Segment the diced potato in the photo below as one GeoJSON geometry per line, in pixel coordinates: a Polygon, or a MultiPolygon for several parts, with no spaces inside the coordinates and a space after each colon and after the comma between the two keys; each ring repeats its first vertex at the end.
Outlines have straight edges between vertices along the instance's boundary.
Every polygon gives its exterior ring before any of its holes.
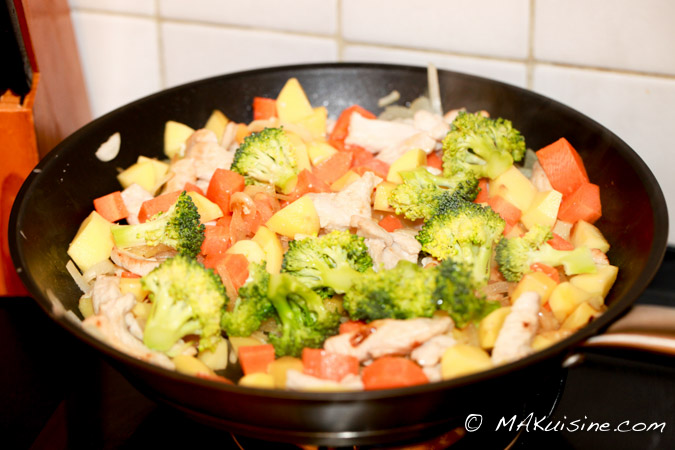
{"type": "Polygon", "coordinates": [[[188,192],[188,194],[191,198],[196,206],[200,215],[200,222],[203,223],[210,222],[219,218],[223,216],[223,212],[217,204],[208,199],[204,196],[196,192],[188,192]]]}
{"type": "Polygon", "coordinates": [[[78,302],[78,307],[82,315],[85,319],[93,315],[94,315],[93,303],[91,297],[81,296],[78,302]]]}
{"type": "Polygon", "coordinates": [[[561,325],[561,330],[569,330],[574,331],[581,328],[590,322],[594,318],[601,314],[591,306],[587,301],[579,305],[565,320],[561,325]]]}
{"type": "Polygon", "coordinates": [[[263,345],[263,342],[253,337],[243,337],[229,336],[229,340],[236,354],[238,355],[238,351],[239,347],[248,346],[263,345]]]}
{"type": "Polygon", "coordinates": [[[268,389],[275,389],[275,380],[273,376],[267,373],[260,372],[256,372],[244,376],[240,379],[238,383],[239,385],[253,388],[268,389]]]}
{"type": "Polygon", "coordinates": [[[592,224],[589,223],[583,220],[579,220],[575,225],[572,231],[570,238],[571,243],[576,247],[585,246],[589,248],[593,248],[598,249],[604,253],[610,250],[610,246],[600,230],[592,224]]]}
{"type": "Polygon", "coordinates": [[[310,170],[311,168],[310,159],[309,159],[307,146],[302,138],[295,133],[286,130],[286,134],[291,142],[293,152],[297,165],[299,172],[305,169],[310,170]]]}
{"type": "Polygon", "coordinates": [[[403,180],[399,174],[400,171],[412,170],[416,168],[426,166],[427,156],[425,152],[421,149],[412,149],[405,153],[390,165],[386,181],[394,183],[402,183],[403,180]]]}
{"type": "Polygon", "coordinates": [[[293,238],[298,234],[307,235],[317,235],[320,229],[320,223],[318,214],[310,197],[305,195],[277,212],[264,224],[271,230],[281,235],[293,238]]]}
{"type": "Polygon", "coordinates": [[[141,319],[145,320],[149,317],[152,306],[150,303],[139,302],[134,305],[132,312],[137,319],[141,319]]]}
{"type": "Polygon", "coordinates": [[[326,107],[321,106],[319,107],[313,108],[313,112],[308,116],[297,121],[298,125],[302,126],[308,130],[314,139],[323,139],[326,133],[327,111],[326,107]]]}
{"type": "Polygon", "coordinates": [[[198,359],[192,356],[181,354],[175,356],[172,360],[174,362],[177,371],[186,374],[194,376],[201,373],[201,374],[216,375],[208,366],[198,359]]]}
{"type": "Polygon", "coordinates": [[[154,194],[157,187],[158,181],[155,174],[156,170],[154,164],[150,161],[146,161],[135,163],[116,176],[121,185],[125,189],[134,183],[139,185],[147,191],[154,194]]]}
{"type": "Polygon", "coordinates": [[[286,387],[287,373],[288,370],[296,370],[302,372],[304,368],[302,361],[298,358],[288,356],[284,356],[275,360],[268,365],[268,372],[274,379],[275,388],[283,389],[286,387]]]}
{"type": "Polygon", "coordinates": [[[569,282],[562,282],[553,290],[549,298],[549,305],[556,319],[561,323],[581,304],[587,302],[593,295],[573,285],[569,282]]]}
{"type": "Polygon", "coordinates": [[[276,233],[275,233],[265,226],[260,226],[252,239],[255,242],[259,245],[265,254],[266,270],[270,273],[279,273],[281,268],[283,256],[283,251],[281,243],[276,233]]]}
{"type": "Polygon", "coordinates": [[[261,264],[265,263],[265,252],[259,244],[253,240],[239,240],[226,251],[226,253],[244,255],[249,263],[261,264]]]}
{"type": "Polygon", "coordinates": [[[227,367],[229,355],[229,347],[226,339],[221,337],[216,345],[213,349],[201,351],[198,356],[198,359],[208,367],[213,370],[223,370],[227,367]]]}
{"type": "Polygon", "coordinates": [[[169,164],[165,162],[159,160],[155,158],[151,158],[141,155],[137,158],[137,163],[149,162],[153,164],[153,167],[155,171],[155,177],[157,183],[161,183],[167,174],[169,170],[169,164]]]}
{"type": "Polygon", "coordinates": [[[527,211],[534,200],[538,191],[526,176],[514,166],[513,166],[490,182],[490,196],[499,195],[522,211],[527,211]]]}
{"type": "Polygon", "coordinates": [[[538,293],[541,298],[541,304],[543,305],[548,301],[552,291],[556,288],[557,284],[553,279],[544,273],[539,271],[535,271],[524,275],[516,287],[511,296],[514,300],[520,297],[523,293],[532,291],[538,293]]]}
{"type": "Polygon", "coordinates": [[[213,131],[216,135],[218,142],[221,142],[227,124],[229,120],[222,111],[215,109],[211,114],[204,127],[206,129],[213,131]]]}
{"type": "Polygon", "coordinates": [[[138,302],[142,301],[147,295],[148,292],[144,290],[141,283],[140,278],[121,277],[119,283],[120,291],[122,294],[131,293],[135,297],[138,302]]]}
{"type": "Polygon", "coordinates": [[[581,274],[570,278],[570,283],[575,286],[591,294],[600,296],[604,299],[614,283],[618,274],[618,267],[611,265],[607,265],[605,266],[599,266],[597,272],[589,274],[581,274]]]}
{"type": "Polygon", "coordinates": [[[488,350],[493,348],[500,330],[506,317],[511,311],[511,307],[502,307],[495,310],[482,319],[479,325],[478,331],[480,346],[484,349],[488,350]]]}
{"type": "Polygon", "coordinates": [[[562,220],[557,220],[553,227],[552,232],[558,235],[564,239],[570,242],[570,237],[573,224],[562,220]]]}
{"type": "Polygon", "coordinates": [[[389,198],[392,191],[398,184],[386,181],[383,181],[376,186],[374,195],[373,200],[373,209],[380,211],[391,212],[395,210],[390,206],[389,202],[389,198]]]}
{"type": "Polygon", "coordinates": [[[543,192],[537,192],[528,210],[523,213],[520,220],[529,230],[536,224],[547,226],[552,228],[555,224],[562,199],[562,194],[554,190],[543,192]]]}
{"type": "Polygon", "coordinates": [[[313,113],[313,109],[304,91],[297,78],[290,78],[282,88],[276,100],[277,115],[281,121],[296,122],[309,116],[313,113]]]}
{"type": "Polygon", "coordinates": [[[563,338],[567,335],[567,331],[565,335],[557,331],[552,332],[547,332],[540,334],[536,335],[531,344],[533,350],[538,351],[542,350],[554,344],[563,338]]]}
{"type": "Polygon", "coordinates": [[[175,156],[183,156],[186,140],[194,133],[194,129],[182,123],[170,120],[166,122],[164,133],[164,154],[171,159],[175,156]]]}
{"type": "Polygon", "coordinates": [[[327,160],[337,152],[335,148],[329,144],[325,142],[319,141],[314,141],[308,144],[307,151],[311,164],[315,166],[322,162],[327,160]]]}
{"type": "Polygon", "coordinates": [[[109,258],[111,252],[114,245],[111,232],[111,223],[106,220],[95,211],[93,211],[81,224],[75,236],[69,245],[67,252],[70,257],[82,272],[84,272],[96,264],[109,258]]]}
{"type": "Polygon", "coordinates": [[[355,181],[359,180],[361,177],[357,173],[352,170],[349,170],[342,176],[337,180],[331,184],[330,189],[336,192],[341,190],[355,181]]]}
{"type": "Polygon", "coordinates": [[[456,344],[445,351],[441,360],[441,371],[443,379],[448,379],[465,375],[489,369],[492,367],[492,362],[488,353],[484,350],[475,346],[464,344],[456,344]]]}

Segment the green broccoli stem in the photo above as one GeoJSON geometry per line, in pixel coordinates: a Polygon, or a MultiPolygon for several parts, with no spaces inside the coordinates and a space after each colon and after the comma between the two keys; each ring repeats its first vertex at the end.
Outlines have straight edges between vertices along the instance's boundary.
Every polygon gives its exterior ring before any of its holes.
{"type": "Polygon", "coordinates": [[[113,224],[111,228],[112,236],[116,246],[119,248],[126,248],[147,245],[157,245],[164,232],[167,225],[167,218],[160,218],[135,225],[125,225],[113,224]]]}
{"type": "Polygon", "coordinates": [[[470,163],[484,165],[481,169],[481,175],[493,179],[500,175],[507,170],[513,165],[513,157],[508,153],[504,152],[500,152],[496,146],[490,142],[485,140],[486,138],[474,139],[471,148],[480,157],[470,163]]]}
{"type": "Polygon", "coordinates": [[[143,340],[145,345],[151,349],[163,352],[169,351],[174,344],[185,335],[198,333],[201,327],[198,320],[190,320],[193,314],[191,308],[177,304],[167,305],[165,300],[157,300],[152,307],[152,312],[144,328],[143,340]]]}
{"type": "Polygon", "coordinates": [[[465,260],[470,262],[473,261],[471,271],[473,280],[477,283],[481,284],[485,284],[488,280],[490,276],[492,249],[491,247],[486,247],[482,246],[477,249],[472,249],[471,255],[465,260]]]}
{"type": "Polygon", "coordinates": [[[335,268],[331,268],[326,265],[324,269],[320,269],[322,278],[325,284],[336,292],[341,294],[346,292],[352,286],[354,282],[361,274],[361,273],[351,267],[349,264],[345,263],[335,268]]]}

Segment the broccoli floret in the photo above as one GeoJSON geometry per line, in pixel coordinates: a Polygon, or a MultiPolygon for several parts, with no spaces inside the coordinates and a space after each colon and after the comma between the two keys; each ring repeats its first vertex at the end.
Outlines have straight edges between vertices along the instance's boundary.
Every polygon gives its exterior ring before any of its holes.
{"type": "Polygon", "coordinates": [[[586,247],[579,247],[568,251],[555,249],[546,242],[552,238],[552,233],[548,227],[541,225],[536,225],[523,236],[511,238],[502,238],[495,249],[495,257],[500,271],[507,281],[518,282],[526,273],[531,272],[530,266],[535,263],[543,263],[552,267],[563,266],[566,274],[570,275],[595,272],[597,269],[593,260],[591,251],[586,247]]]}
{"type": "Polygon", "coordinates": [[[276,311],[279,327],[277,333],[271,333],[269,338],[274,347],[277,356],[300,356],[304,347],[320,348],[327,337],[336,334],[339,326],[340,315],[338,311],[329,309],[320,296],[293,276],[283,273],[270,275],[269,283],[268,296],[276,311]]]}
{"type": "Polygon", "coordinates": [[[501,238],[505,225],[504,220],[488,206],[482,206],[454,195],[442,201],[437,213],[424,223],[416,237],[422,246],[422,251],[426,252],[440,260],[450,259],[458,263],[465,264],[471,268],[472,278],[477,285],[485,285],[489,278],[493,245],[501,238]]]}
{"type": "Polygon", "coordinates": [[[254,263],[249,265],[249,278],[246,282],[238,291],[238,297],[231,311],[225,311],[222,316],[221,325],[224,331],[230,336],[249,336],[260,327],[261,323],[274,315],[274,307],[267,297],[269,282],[269,274],[263,265],[254,263]]]}
{"type": "Polygon", "coordinates": [[[183,255],[178,255],[163,262],[156,268],[141,279],[142,286],[149,292],[149,298],[152,304],[150,312],[145,325],[143,339],[146,346],[152,349],[164,352],[169,351],[178,340],[188,335],[199,335],[199,350],[214,348],[221,334],[220,321],[221,310],[227,302],[227,296],[220,278],[211,270],[206,268],[194,259],[183,255]]]}
{"type": "Polygon", "coordinates": [[[433,294],[433,298],[439,309],[448,312],[457,327],[461,328],[471,321],[478,321],[501,305],[496,301],[488,301],[482,296],[476,295],[477,287],[469,271],[465,265],[456,263],[450,259],[446,259],[436,266],[437,275],[433,294]]]}
{"type": "Polygon", "coordinates": [[[456,177],[450,178],[433,175],[424,166],[413,170],[398,172],[404,182],[393,189],[388,199],[389,203],[394,209],[396,214],[403,215],[409,220],[429,219],[436,211],[443,198],[455,193],[469,201],[473,201],[478,193],[478,179],[474,177],[456,177]]]}
{"type": "Polygon", "coordinates": [[[388,318],[397,319],[407,319],[417,317],[431,317],[437,307],[430,293],[435,279],[435,271],[431,269],[425,269],[412,262],[401,260],[393,269],[378,271],[368,271],[355,280],[354,284],[346,293],[343,299],[343,306],[353,320],[372,320],[388,318]]]}
{"type": "Polygon", "coordinates": [[[292,187],[298,173],[297,165],[290,140],[281,128],[266,128],[258,133],[254,133],[244,139],[242,143],[236,151],[232,165],[231,170],[262,183],[273,184],[286,194],[292,187]]]}
{"type": "Polygon", "coordinates": [[[175,204],[171,206],[167,212],[157,214],[149,220],[143,223],[134,225],[125,225],[113,224],[111,228],[112,236],[116,246],[120,248],[127,248],[147,245],[152,246],[163,244],[175,249],[181,254],[193,257],[199,253],[204,239],[204,225],[200,223],[200,216],[196,206],[189,195],[184,191],[179,195],[175,204]]]}
{"type": "Polygon", "coordinates": [[[312,237],[291,241],[282,261],[282,271],[294,276],[307,286],[315,290],[323,297],[327,297],[337,293],[344,293],[352,285],[353,281],[360,273],[372,267],[373,263],[363,237],[356,236],[348,231],[334,231],[320,237],[312,237]]]}
{"type": "Polygon", "coordinates": [[[443,140],[443,166],[445,175],[471,174],[475,177],[480,178],[485,177],[493,179],[511,167],[514,161],[520,161],[523,157],[526,150],[524,138],[519,131],[513,128],[511,122],[502,118],[492,119],[477,113],[460,112],[452,123],[451,128],[443,140]]]}

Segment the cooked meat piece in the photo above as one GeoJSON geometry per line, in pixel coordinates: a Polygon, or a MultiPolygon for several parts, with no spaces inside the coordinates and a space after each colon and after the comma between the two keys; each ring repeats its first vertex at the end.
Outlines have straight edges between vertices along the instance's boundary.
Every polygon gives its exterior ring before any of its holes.
{"type": "Polygon", "coordinates": [[[432,366],[425,366],[421,368],[425,374],[430,382],[437,382],[442,380],[442,375],[440,363],[432,366]]]}
{"type": "Polygon", "coordinates": [[[404,122],[388,121],[376,119],[367,119],[357,113],[353,113],[350,118],[349,133],[344,142],[349,145],[358,145],[373,153],[378,153],[386,148],[391,147],[420,132],[412,125],[404,122]]]}
{"type": "Polygon", "coordinates": [[[443,335],[434,336],[426,342],[412,351],[411,358],[423,367],[436,366],[440,361],[446,349],[455,345],[457,342],[453,337],[447,334],[441,334],[443,335]]]}
{"type": "Polygon", "coordinates": [[[441,141],[445,137],[449,130],[449,125],[442,116],[430,112],[425,110],[418,110],[414,116],[414,126],[419,130],[426,132],[429,136],[437,141],[441,141]]]}
{"type": "Polygon", "coordinates": [[[163,190],[164,193],[172,192],[184,189],[185,183],[196,183],[197,177],[194,162],[191,158],[182,158],[184,159],[179,159],[172,162],[169,169],[169,178],[163,190]]]}
{"type": "Polygon", "coordinates": [[[126,220],[130,224],[134,225],[139,223],[138,214],[143,203],[148,200],[153,198],[153,195],[137,184],[133,183],[121,192],[121,194],[124,204],[128,211],[129,215],[126,220]]]}
{"type": "Polygon", "coordinates": [[[210,142],[217,143],[217,137],[215,133],[211,130],[202,128],[197,130],[187,139],[185,144],[186,148],[185,157],[193,146],[199,143],[210,142]]]}
{"type": "Polygon", "coordinates": [[[339,382],[318,378],[301,372],[296,370],[287,370],[286,388],[290,390],[315,390],[326,391],[363,390],[363,384],[359,376],[352,374],[346,376],[339,382]]]}
{"type": "Polygon", "coordinates": [[[361,362],[387,355],[407,355],[414,349],[435,336],[445,333],[450,330],[453,324],[449,317],[436,317],[432,318],[421,318],[404,320],[386,319],[373,321],[364,329],[342,334],[328,338],[323,345],[325,350],[337,353],[351,355],[357,357],[361,362]]]}
{"type": "Polygon", "coordinates": [[[96,278],[91,292],[92,294],[92,305],[95,314],[98,314],[100,310],[100,306],[105,303],[116,300],[121,294],[119,286],[119,278],[115,276],[105,275],[101,275],[96,278]]]}
{"type": "Polygon", "coordinates": [[[396,266],[400,260],[404,260],[412,262],[417,262],[418,256],[421,249],[421,245],[415,238],[414,232],[410,230],[397,230],[393,232],[388,232],[371,219],[359,216],[352,216],[350,223],[351,227],[358,229],[356,234],[365,238],[365,242],[368,249],[376,270],[382,267],[385,269],[390,269],[396,266]]]}
{"type": "Polygon", "coordinates": [[[196,176],[199,180],[209,181],[213,173],[217,169],[229,169],[232,163],[234,157],[233,153],[226,150],[215,142],[198,142],[186,151],[186,159],[192,160],[196,176]]]}
{"type": "Polygon", "coordinates": [[[425,132],[418,132],[413,135],[386,148],[377,154],[377,158],[389,164],[391,164],[401,157],[405,153],[410,150],[417,149],[421,149],[428,154],[436,148],[437,141],[425,132]]]}
{"type": "Polygon", "coordinates": [[[533,350],[531,346],[532,341],[537,332],[539,324],[538,315],[540,307],[540,296],[535,292],[525,292],[516,299],[512,306],[511,312],[506,317],[497,337],[492,353],[492,360],[494,364],[502,364],[514,361],[530,354],[533,350]]]}
{"type": "Polygon", "coordinates": [[[327,231],[349,229],[351,217],[355,215],[371,218],[371,212],[372,194],[374,187],[383,180],[370,172],[365,172],[361,178],[353,182],[342,190],[336,193],[313,193],[307,194],[311,199],[319,216],[320,222],[320,226],[327,231]]]}
{"type": "Polygon", "coordinates": [[[161,260],[154,258],[144,258],[141,256],[113,247],[111,254],[111,258],[114,263],[128,271],[140,276],[145,276],[154,269],[161,263],[161,260]]]}

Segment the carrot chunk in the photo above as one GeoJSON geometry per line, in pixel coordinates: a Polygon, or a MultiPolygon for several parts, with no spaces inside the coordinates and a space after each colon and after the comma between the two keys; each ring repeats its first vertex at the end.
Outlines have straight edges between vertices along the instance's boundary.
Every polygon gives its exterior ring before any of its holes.
{"type": "Polygon", "coordinates": [[[339,147],[343,148],[344,142],[349,133],[349,129],[352,113],[356,112],[365,118],[372,119],[376,119],[375,115],[358,105],[353,105],[343,110],[338,118],[332,131],[329,137],[329,143],[337,142],[339,147]]]}
{"type": "Polygon", "coordinates": [[[128,217],[129,213],[125,205],[120,191],[116,191],[101,197],[97,198],[93,201],[95,210],[104,218],[110,222],[115,222],[128,217]]]}
{"type": "Polygon", "coordinates": [[[351,152],[345,151],[338,151],[331,156],[331,157],[315,166],[312,171],[315,176],[329,186],[331,184],[342,176],[350,169],[352,161],[353,155],[351,152]]]}
{"type": "Polygon", "coordinates": [[[341,323],[339,327],[339,334],[349,333],[351,332],[358,331],[362,329],[366,326],[365,322],[358,320],[351,320],[346,322],[341,323]]]}
{"type": "Polygon", "coordinates": [[[389,214],[382,218],[378,223],[379,225],[387,231],[390,232],[403,228],[403,224],[399,218],[392,214],[389,214]]]}
{"type": "Polygon", "coordinates": [[[329,185],[318,177],[316,174],[304,168],[298,175],[297,182],[294,190],[289,195],[289,201],[291,202],[303,196],[308,193],[328,193],[332,192],[329,185]]]}
{"type": "Polygon", "coordinates": [[[522,214],[521,210],[505,199],[502,196],[497,195],[489,197],[487,201],[488,205],[503,218],[508,225],[512,226],[518,223],[522,214]]]}
{"type": "Polygon", "coordinates": [[[551,233],[553,234],[553,238],[546,242],[552,247],[557,250],[574,250],[574,245],[556,233],[551,233]]]}
{"type": "Polygon", "coordinates": [[[369,162],[374,158],[373,154],[362,147],[354,145],[345,146],[344,151],[348,151],[353,154],[352,163],[352,167],[358,167],[363,165],[369,162]]]}
{"type": "Polygon", "coordinates": [[[204,232],[204,240],[201,247],[201,254],[206,255],[216,255],[225,253],[231,245],[230,224],[231,216],[225,216],[218,220],[214,226],[206,226],[204,232]]]}
{"type": "Polygon", "coordinates": [[[266,373],[269,364],[275,360],[275,351],[272,344],[261,344],[263,345],[242,346],[238,348],[238,353],[240,364],[245,375],[261,372],[266,373]]]}
{"type": "Polygon", "coordinates": [[[177,201],[181,191],[176,191],[164,194],[163,194],[143,202],[139,211],[138,220],[142,223],[159,213],[168,211],[177,201]]]}
{"type": "Polygon", "coordinates": [[[272,118],[277,116],[276,105],[276,100],[271,98],[259,97],[254,97],[253,102],[253,120],[264,120],[272,118]]]}
{"type": "Polygon", "coordinates": [[[476,203],[487,203],[488,201],[489,196],[488,191],[488,179],[484,178],[481,178],[478,185],[479,191],[475,200],[473,201],[476,203]]]}
{"type": "Polygon", "coordinates": [[[539,271],[545,274],[557,283],[560,283],[560,274],[555,268],[545,264],[541,263],[535,263],[530,266],[531,271],[539,271]]]}
{"type": "Polygon", "coordinates": [[[589,182],[589,180],[584,164],[579,154],[565,138],[560,138],[559,140],[543,148],[536,152],[537,157],[553,188],[563,194],[563,197],[568,196],[578,189],[581,185],[589,182]]]}
{"type": "Polygon", "coordinates": [[[374,158],[369,161],[363,164],[358,167],[353,168],[352,170],[361,176],[368,171],[372,172],[381,178],[386,179],[389,169],[390,165],[383,161],[377,158],[374,158]]]}
{"type": "Polygon", "coordinates": [[[323,379],[338,381],[342,380],[346,375],[359,373],[359,362],[357,358],[353,356],[330,352],[321,349],[305,348],[302,353],[302,359],[304,367],[303,373],[323,379]]]}
{"type": "Polygon", "coordinates": [[[436,151],[433,151],[427,155],[427,166],[432,167],[439,170],[443,170],[442,163],[442,159],[436,151]]]}
{"type": "Polygon", "coordinates": [[[231,253],[225,253],[218,263],[215,269],[223,280],[224,284],[226,279],[236,291],[245,284],[249,274],[248,267],[248,260],[244,255],[231,253]]]}
{"type": "Polygon", "coordinates": [[[575,223],[579,220],[583,220],[592,224],[602,216],[601,206],[600,191],[599,186],[591,183],[584,183],[570,195],[563,198],[558,213],[558,218],[571,223],[575,223]]]}
{"type": "Polygon", "coordinates": [[[366,390],[385,389],[396,388],[428,383],[428,379],[421,367],[412,361],[403,357],[385,356],[375,360],[372,364],[363,369],[362,374],[362,381],[366,390]]]}
{"type": "Polygon", "coordinates": [[[193,183],[187,182],[184,186],[183,190],[187,192],[194,192],[199,194],[203,196],[205,196],[205,195],[202,189],[195,184],[193,183]]]}
{"type": "Polygon", "coordinates": [[[231,211],[230,206],[230,199],[232,194],[243,190],[245,186],[245,178],[240,174],[233,171],[219,168],[215,170],[209,183],[207,190],[206,197],[215,203],[220,207],[224,214],[227,214],[231,211]]]}

